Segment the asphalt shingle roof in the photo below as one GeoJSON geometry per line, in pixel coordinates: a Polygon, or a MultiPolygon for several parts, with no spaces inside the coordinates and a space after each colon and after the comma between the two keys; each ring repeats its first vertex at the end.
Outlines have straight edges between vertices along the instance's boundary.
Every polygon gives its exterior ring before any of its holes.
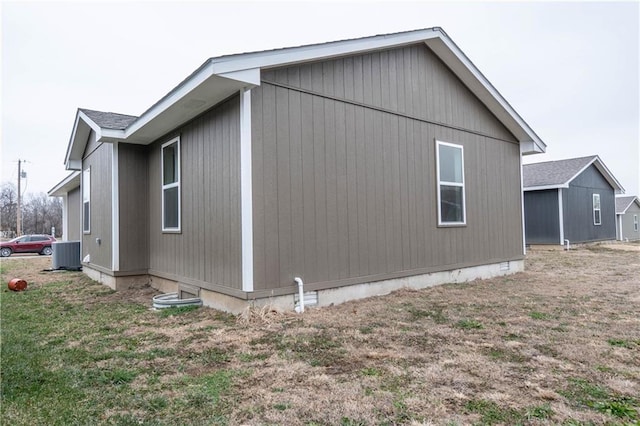
{"type": "Polygon", "coordinates": [[[127,127],[139,117],[109,112],[104,112],[81,108],[80,110],[99,126],[102,128],[117,130],[125,130],[127,127]]]}
{"type": "Polygon", "coordinates": [[[592,156],[562,160],[552,161],[523,165],[523,184],[524,188],[544,186],[562,185],[566,183],[588,164],[598,157],[594,155],[592,156]]]}
{"type": "Polygon", "coordinates": [[[636,198],[636,196],[626,196],[622,197],[616,197],[616,214],[622,214],[636,198]]]}

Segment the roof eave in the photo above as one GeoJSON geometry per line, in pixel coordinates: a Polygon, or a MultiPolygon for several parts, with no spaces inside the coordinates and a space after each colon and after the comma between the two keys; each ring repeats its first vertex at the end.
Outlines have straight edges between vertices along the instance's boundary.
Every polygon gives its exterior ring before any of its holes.
{"type": "Polygon", "coordinates": [[[523,191],[534,191],[543,190],[556,189],[567,188],[570,186],[569,185],[565,183],[566,184],[545,185],[535,186],[525,187],[524,186],[523,191]]]}
{"type": "Polygon", "coordinates": [[[80,186],[80,171],[74,171],[57,184],[51,189],[47,192],[48,196],[54,197],[55,196],[63,196],[72,190],[80,186]]]}

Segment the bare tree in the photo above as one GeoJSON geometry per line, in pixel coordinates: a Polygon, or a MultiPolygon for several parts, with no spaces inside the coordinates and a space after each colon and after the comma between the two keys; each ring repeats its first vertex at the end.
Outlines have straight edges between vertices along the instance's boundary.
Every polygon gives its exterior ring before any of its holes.
{"type": "MultiPolygon", "coordinates": [[[[62,199],[58,197],[48,197],[44,192],[36,194],[27,194],[25,198],[22,202],[22,230],[24,234],[50,234],[53,226],[57,237],[62,234],[62,199]]],[[[6,182],[0,185],[0,232],[3,237],[13,237],[17,235],[16,221],[17,213],[17,192],[15,184],[11,182],[6,182]]]]}
{"type": "Polygon", "coordinates": [[[15,184],[9,182],[5,182],[0,185],[0,231],[4,237],[12,237],[16,235],[17,191],[15,184]]]}
{"type": "Polygon", "coordinates": [[[29,194],[25,203],[23,213],[23,232],[26,234],[38,233],[36,234],[50,234],[53,226],[58,234],[61,232],[62,218],[62,203],[59,197],[52,198],[41,192],[37,194],[29,194]]]}

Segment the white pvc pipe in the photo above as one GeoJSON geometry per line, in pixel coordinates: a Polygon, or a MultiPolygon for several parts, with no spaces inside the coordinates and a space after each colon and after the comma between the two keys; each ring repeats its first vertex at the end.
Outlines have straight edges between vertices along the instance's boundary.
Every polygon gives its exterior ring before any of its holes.
{"type": "Polygon", "coordinates": [[[564,240],[565,244],[565,250],[570,250],[570,241],[567,239],[564,240]]]}
{"type": "Polygon", "coordinates": [[[303,313],[304,311],[304,284],[301,278],[299,277],[295,277],[293,282],[296,282],[298,286],[299,296],[299,306],[295,310],[299,313],[303,313]]]}

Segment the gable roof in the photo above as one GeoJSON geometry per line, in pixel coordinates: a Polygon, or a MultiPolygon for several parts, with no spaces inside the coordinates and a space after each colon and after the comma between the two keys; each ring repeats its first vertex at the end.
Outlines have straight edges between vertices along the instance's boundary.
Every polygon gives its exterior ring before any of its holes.
{"type": "Polygon", "coordinates": [[[317,44],[210,58],[177,86],[137,118],[113,113],[105,113],[89,110],[79,110],[76,119],[65,159],[66,168],[77,168],[86,144],[86,127],[77,120],[83,121],[96,132],[97,142],[121,142],[141,144],[148,144],[234,94],[260,85],[261,70],[315,61],[331,59],[420,43],[425,43],[469,89],[505,126],[519,140],[522,154],[545,153],[546,145],[440,27],[425,29],[317,44]]]}
{"type": "Polygon", "coordinates": [[[81,108],[78,110],[82,112],[101,128],[110,129],[121,130],[125,129],[139,117],[128,115],[109,112],[104,112],[81,108]]]}
{"type": "Polygon", "coordinates": [[[621,185],[596,154],[591,156],[528,164],[523,166],[523,189],[527,191],[560,188],[568,188],[571,181],[572,181],[586,169],[593,164],[607,181],[614,189],[617,194],[625,191],[621,185]]]}
{"type": "Polygon", "coordinates": [[[621,197],[616,197],[616,214],[625,214],[627,210],[634,202],[640,207],[640,200],[635,196],[623,196],[621,197]]]}

